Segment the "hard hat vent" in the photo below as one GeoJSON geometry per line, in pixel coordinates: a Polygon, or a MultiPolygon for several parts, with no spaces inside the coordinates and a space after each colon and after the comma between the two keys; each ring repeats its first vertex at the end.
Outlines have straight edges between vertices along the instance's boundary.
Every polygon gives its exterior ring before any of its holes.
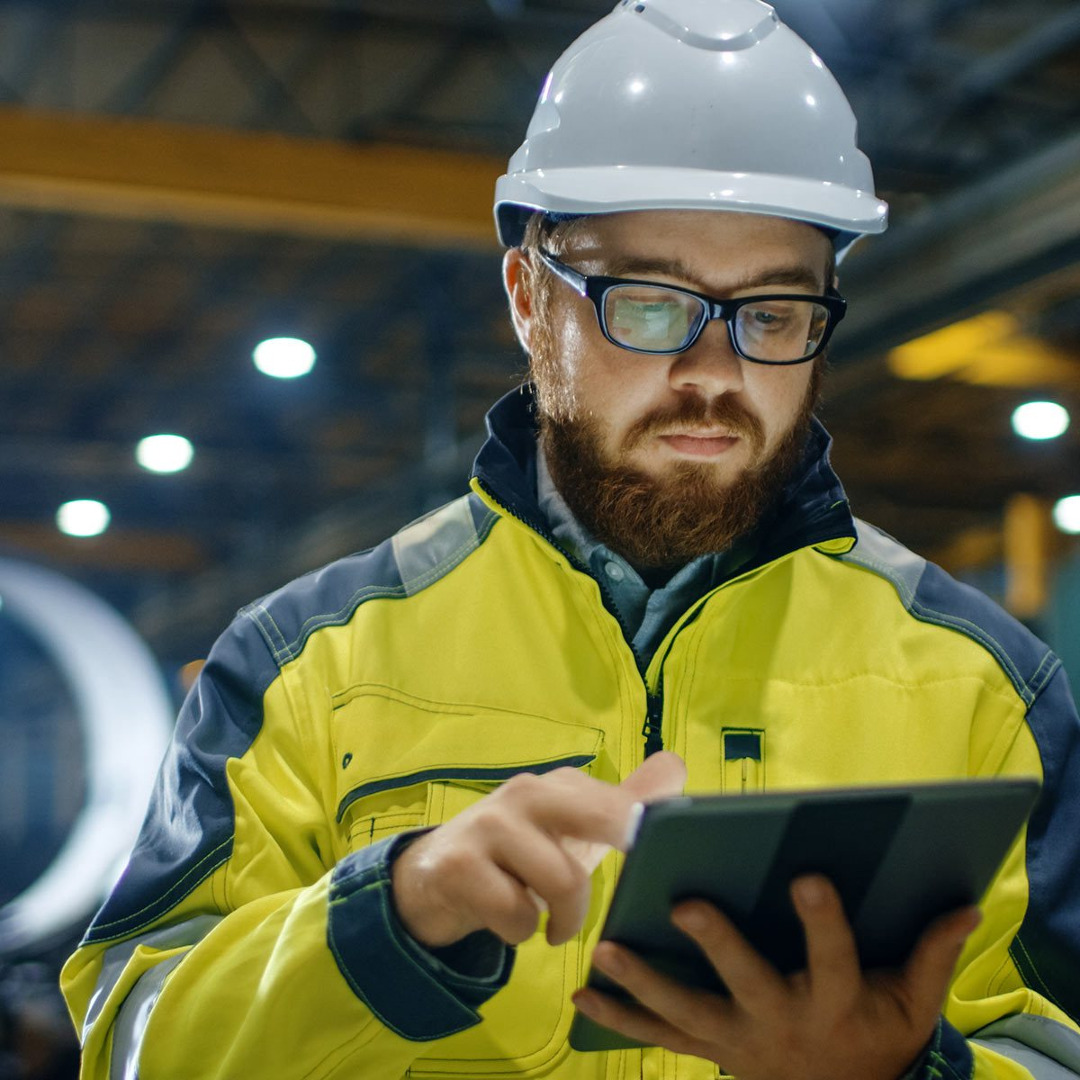
{"type": "Polygon", "coordinates": [[[757,0],[738,0],[734,3],[718,5],[712,0],[622,0],[622,8],[641,18],[669,36],[693,47],[717,51],[735,51],[748,48],[761,41],[777,28],[779,21],[772,7],[757,0]]]}

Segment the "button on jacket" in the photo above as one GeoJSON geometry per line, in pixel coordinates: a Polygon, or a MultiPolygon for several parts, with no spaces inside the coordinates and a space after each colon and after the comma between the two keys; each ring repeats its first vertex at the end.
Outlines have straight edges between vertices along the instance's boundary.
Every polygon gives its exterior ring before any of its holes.
{"type": "Polygon", "coordinates": [[[581,1054],[568,1048],[572,992],[582,983],[617,873],[615,854],[600,865],[583,933],[557,949],[538,934],[514,950],[483,934],[457,951],[430,952],[409,938],[393,915],[388,863],[403,834],[445,821],[515,773],[571,765],[614,784],[661,745],[688,761],[688,791],[721,793],[985,776],[1037,776],[1044,794],[984,903],[984,919],[966,946],[921,1076],[1018,1078],[1080,1075],[1080,726],[1060,662],[1044,645],[985,598],[853,516],[827,458],[828,436],[816,426],[804,465],[756,536],[752,555],[686,607],[646,661],[630,646],[602,580],[557,546],[537,505],[531,399],[524,389],[495,405],[469,494],[411,525],[384,544],[311,573],[243,610],[216,644],[183,709],[145,823],[125,873],[64,970],[63,987],[84,1041],[83,1077],[250,1078],[552,1077],[557,1080],[704,1079],[720,1075],[713,1064],[653,1049],[581,1054]]]}

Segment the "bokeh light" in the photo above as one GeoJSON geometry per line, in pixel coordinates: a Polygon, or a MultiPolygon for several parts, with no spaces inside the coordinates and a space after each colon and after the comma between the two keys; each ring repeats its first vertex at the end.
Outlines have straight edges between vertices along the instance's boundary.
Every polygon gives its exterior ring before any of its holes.
{"type": "Polygon", "coordinates": [[[1060,498],[1053,508],[1053,519],[1057,527],[1063,532],[1075,535],[1080,533],[1080,493],[1060,498]]]}
{"type": "Polygon", "coordinates": [[[1031,401],[1017,407],[1012,414],[1012,425],[1015,433],[1024,438],[1034,440],[1046,440],[1061,436],[1069,427],[1070,417],[1068,412],[1062,405],[1049,401],[1031,401]]]}
{"type": "Polygon", "coordinates": [[[172,434],[157,434],[141,439],[137,445],[135,454],[138,464],[149,471],[165,474],[185,470],[191,463],[194,456],[194,448],[191,442],[183,436],[172,434]]]}
{"type": "Polygon", "coordinates": [[[106,505],[96,500],[80,499],[66,502],[59,507],[56,516],[56,523],[61,532],[74,537],[91,537],[99,535],[108,528],[111,518],[110,511],[106,505]]]}
{"type": "Polygon", "coordinates": [[[265,340],[255,347],[252,355],[256,367],[263,373],[269,376],[281,379],[290,379],[308,374],[315,364],[316,356],[314,348],[307,342],[297,338],[287,337],[278,337],[265,340]]]}

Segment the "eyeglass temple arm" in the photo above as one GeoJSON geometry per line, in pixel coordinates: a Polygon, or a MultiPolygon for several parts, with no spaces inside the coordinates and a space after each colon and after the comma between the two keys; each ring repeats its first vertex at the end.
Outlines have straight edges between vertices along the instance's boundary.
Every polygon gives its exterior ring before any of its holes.
{"type": "Polygon", "coordinates": [[[587,280],[586,276],[560,262],[542,248],[537,248],[538,253],[541,259],[547,267],[583,297],[587,295],[587,290],[586,286],[587,280]]]}

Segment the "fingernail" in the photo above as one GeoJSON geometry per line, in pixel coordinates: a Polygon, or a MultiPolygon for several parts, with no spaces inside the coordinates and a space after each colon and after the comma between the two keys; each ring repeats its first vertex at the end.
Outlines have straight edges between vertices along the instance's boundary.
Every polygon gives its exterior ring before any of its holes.
{"type": "Polygon", "coordinates": [[[824,902],[826,894],[824,886],[820,880],[812,878],[801,878],[795,885],[800,903],[809,907],[818,906],[824,902]]]}
{"type": "Polygon", "coordinates": [[[627,822],[623,845],[623,850],[628,851],[632,848],[635,842],[640,826],[645,807],[643,802],[638,801],[631,806],[627,822]]]}
{"type": "Polygon", "coordinates": [[[964,940],[981,924],[983,917],[981,910],[975,908],[969,915],[962,932],[962,939],[964,940]]]}
{"type": "Polygon", "coordinates": [[[698,907],[692,906],[679,909],[673,916],[673,921],[679,926],[687,930],[699,931],[705,928],[707,921],[704,912],[698,907]]]}
{"type": "Polygon", "coordinates": [[[625,968],[625,961],[618,951],[613,947],[602,947],[594,957],[596,963],[603,970],[611,974],[617,974],[625,968]]]}

